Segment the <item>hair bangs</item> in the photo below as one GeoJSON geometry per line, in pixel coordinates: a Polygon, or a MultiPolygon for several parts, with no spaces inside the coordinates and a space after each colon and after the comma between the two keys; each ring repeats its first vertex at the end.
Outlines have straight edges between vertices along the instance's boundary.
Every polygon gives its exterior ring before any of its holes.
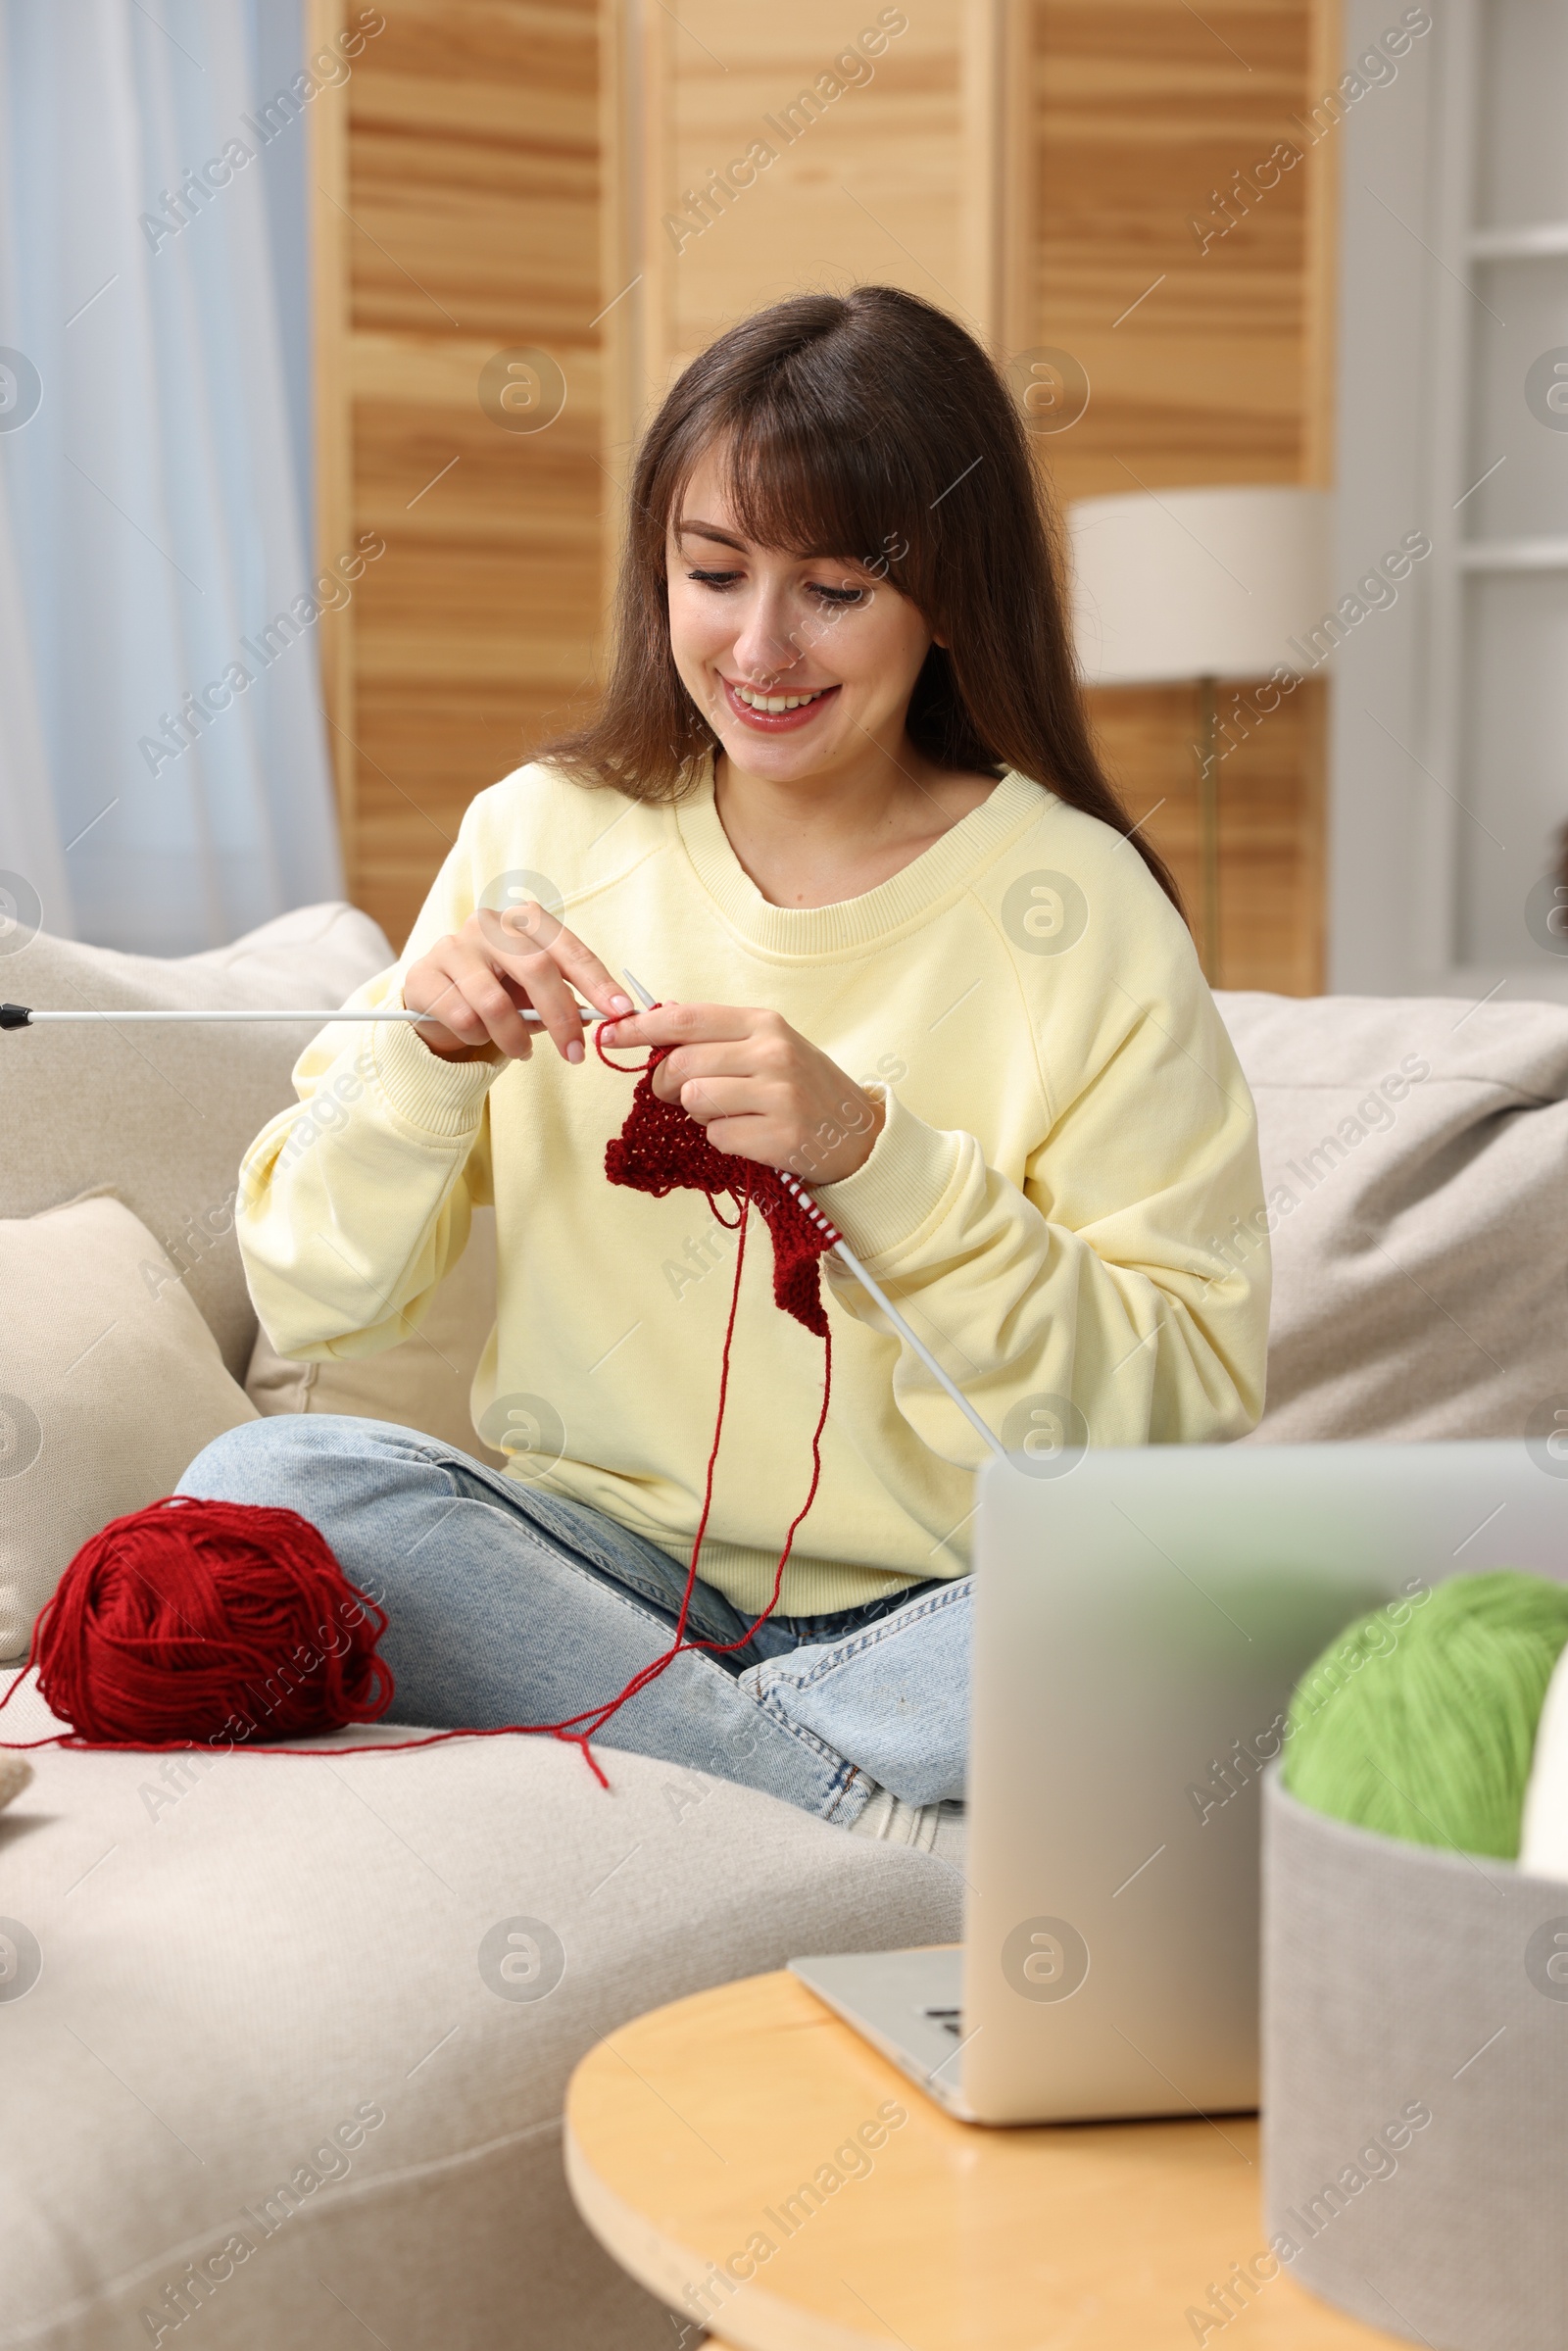
{"type": "Polygon", "coordinates": [[[911,496],[889,418],[860,399],[823,398],[822,387],[792,382],[789,368],[780,370],[762,398],[742,412],[717,422],[712,440],[734,517],[753,544],[804,558],[840,558],[878,575],[898,578],[909,553],[911,496]]]}

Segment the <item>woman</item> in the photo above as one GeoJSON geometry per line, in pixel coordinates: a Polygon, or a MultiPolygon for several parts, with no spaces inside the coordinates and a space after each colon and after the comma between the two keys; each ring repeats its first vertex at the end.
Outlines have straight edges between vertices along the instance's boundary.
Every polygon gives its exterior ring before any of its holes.
{"type": "MultiPolygon", "coordinates": [[[[736,1243],[693,1190],[656,1199],[607,1183],[604,1151],[628,1112],[632,1084],[585,1049],[579,998],[615,1020],[605,1041],[622,1064],[663,1048],[653,1084],[729,1155],[799,1174],[992,1429],[1036,1472],[1069,1469],[1081,1445],[1228,1440],[1251,1427],[1262,1405],[1267,1257],[1229,1239],[1263,1227],[1253,1112],[1163,868],[1099,770],[1079,698],[1054,552],[1023,431],[993,365],[954,320],[904,292],[866,287],[784,302],[730,330],[685,371],[645,437],[632,487],[614,670],[597,719],[473,802],[398,964],[351,1001],[426,1011],[429,1023],[326,1028],[293,1073],[308,1114],[280,1113],[246,1155],[239,1235],[260,1318],[286,1356],[371,1354],[416,1328],[480,1201],[497,1208],[497,1320],[471,1403],[511,1458],[509,1475],[390,1424],[327,1416],[249,1423],[197,1458],[182,1491],[295,1507],[321,1527],[351,1578],[382,1598],[401,1721],[473,1727],[580,1718],[669,1647],[705,1491],[736,1243]],[[664,1003],[638,1012],[617,975],[629,970],[664,1003]]],[[[603,1739],[763,1788],[833,1822],[927,1843],[946,1837],[963,1786],[974,1430],[834,1257],[824,1259],[834,1368],[819,1485],[765,1622],[780,1547],[806,1494],[824,1369],[821,1342],[775,1308],[760,1237],[738,1292],[724,1439],[687,1628],[701,1640],[612,1715],[603,1739]]]]}

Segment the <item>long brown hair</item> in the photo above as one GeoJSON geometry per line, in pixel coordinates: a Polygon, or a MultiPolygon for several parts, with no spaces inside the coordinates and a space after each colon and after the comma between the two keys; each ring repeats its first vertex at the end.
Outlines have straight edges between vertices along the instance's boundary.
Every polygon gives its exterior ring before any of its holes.
{"type": "Polygon", "coordinates": [[[1000,775],[1010,767],[1127,836],[1179,910],[1180,894],[1162,858],[1133,827],[1095,751],[1075,671],[1062,577],[1059,526],[1034,465],[1025,430],[1002,377],[982,349],[954,318],[917,297],[885,285],[860,285],[844,296],[807,294],[773,305],[731,327],[685,368],[649,426],[636,459],[620,580],[614,663],[596,717],[538,753],[582,784],[611,782],[639,800],[673,800],[689,790],[717,738],[681,681],[670,651],[665,542],[673,505],[705,451],[721,449],[737,524],[753,543],[802,555],[836,555],[864,563],[910,599],[947,647],[932,644],[914,687],[906,723],[912,745],[939,767],[1000,775]]]}

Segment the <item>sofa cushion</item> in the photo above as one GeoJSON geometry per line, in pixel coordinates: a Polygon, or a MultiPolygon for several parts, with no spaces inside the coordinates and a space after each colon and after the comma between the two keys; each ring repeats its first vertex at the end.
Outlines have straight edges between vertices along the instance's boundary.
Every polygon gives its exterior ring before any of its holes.
{"type": "Polygon", "coordinates": [[[493,1467],[505,1469],[508,1457],[482,1442],[468,1411],[471,1383],[494,1326],[496,1309],[495,1209],[483,1205],[472,1211],[467,1243],[460,1259],[439,1285],[421,1324],[398,1345],[375,1355],[303,1362],[279,1356],[264,1328],[259,1327],[246,1379],[246,1392],[260,1413],[325,1412],[391,1421],[449,1443],[493,1467]]]}
{"type": "Polygon", "coordinates": [[[255,1408],[224,1368],[216,1341],[146,1226],[116,1198],[101,1193],[25,1219],[0,1221],[0,1661],[26,1653],[35,1620],[76,1548],[112,1518],[143,1507],[172,1490],[197,1453],[220,1433],[256,1416],[255,1408]]]}
{"type": "Polygon", "coordinates": [[[1258,1107],[1265,1192],[1272,1212],[1275,1281],[1265,1415],[1249,1443],[1326,1439],[1480,1439],[1550,1433],[1559,1402],[1568,1416],[1568,1327],[1561,1307],[1568,1276],[1568,1005],[1230,994],[1217,1000],[1258,1107]]]}
{"type": "MultiPolygon", "coordinates": [[[[4,1116],[0,1121],[0,1217],[24,1217],[110,1182],[172,1258],[236,1381],[244,1380],[257,1324],[232,1229],[238,1159],[268,1119],[293,1100],[289,1071],[312,1033],[309,1024],[71,1024],[0,1033],[4,1116]]],[[[220,950],[164,961],[35,934],[0,957],[0,998],[45,1007],[338,1006],[360,984],[395,960],[387,940],[369,916],[340,902],[293,909],[220,950]]]]}
{"type": "MultiPolygon", "coordinates": [[[[628,1753],[603,1754],[613,1792],[599,1788],[576,1752],[552,1740],[502,1738],[391,1754],[200,1756],[40,1750],[35,1783],[0,1821],[0,1926],[17,1957],[0,1994],[7,2126],[0,2137],[7,2295],[0,2339],[40,2351],[121,2351],[130,2343],[173,2345],[183,2305],[206,2351],[361,2351],[368,2342],[471,2351],[672,2351],[669,2316],[613,2267],[572,2214],[561,2168],[564,2088],[578,2057],[625,2019],[662,2002],[804,1953],[955,1939],[962,1879],[935,1856],[848,1834],[769,1797],[628,1753]]],[[[29,1683],[15,1738],[50,1728],[29,1683]]]]}

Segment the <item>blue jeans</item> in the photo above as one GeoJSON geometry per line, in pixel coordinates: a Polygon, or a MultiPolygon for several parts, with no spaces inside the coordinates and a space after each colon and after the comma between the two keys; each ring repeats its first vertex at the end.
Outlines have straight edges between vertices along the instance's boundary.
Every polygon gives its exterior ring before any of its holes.
{"type": "MultiPolygon", "coordinates": [[[[397,1685],[389,1721],[422,1726],[477,1728],[561,1721],[606,1701],[669,1645],[686,1571],[659,1547],[593,1509],[507,1477],[442,1442],[386,1422],[347,1416],[283,1414],[243,1424],[216,1440],[189,1465],[177,1491],[198,1496],[293,1508],[319,1528],[349,1579],[388,1612],[380,1647],[397,1685]]],[[[878,1784],[914,1805],[963,1796],[968,1728],[969,1579],[927,1582],[866,1606],[813,1618],[771,1619],[728,1658],[687,1651],[612,1716],[594,1744],[637,1751],[760,1789],[848,1827],[878,1784]]],[[[687,1637],[737,1642],[751,1624],[714,1588],[695,1583],[687,1637]]]]}

